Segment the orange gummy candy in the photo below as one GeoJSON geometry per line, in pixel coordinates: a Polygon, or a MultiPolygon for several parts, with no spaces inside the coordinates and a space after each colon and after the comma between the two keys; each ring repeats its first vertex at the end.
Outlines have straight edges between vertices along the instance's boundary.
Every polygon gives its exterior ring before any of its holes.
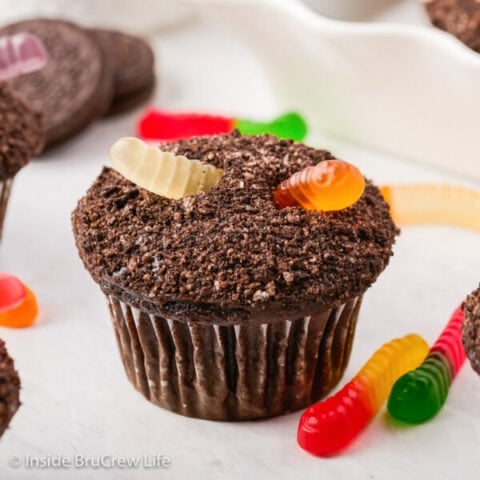
{"type": "Polygon", "coordinates": [[[339,160],[326,160],[314,166],[308,167],[295,173],[277,187],[273,194],[273,198],[280,208],[291,206],[300,206],[307,210],[327,211],[342,210],[354,204],[361,196],[365,188],[365,181],[359,170],[349,163],[339,160]]]}
{"type": "Polygon", "coordinates": [[[10,308],[0,311],[0,326],[3,326],[13,328],[20,328],[27,327],[33,324],[38,314],[38,306],[36,298],[32,291],[28,287],[24,286],[25,290],[25,298],[20,302],[10,308]]]}

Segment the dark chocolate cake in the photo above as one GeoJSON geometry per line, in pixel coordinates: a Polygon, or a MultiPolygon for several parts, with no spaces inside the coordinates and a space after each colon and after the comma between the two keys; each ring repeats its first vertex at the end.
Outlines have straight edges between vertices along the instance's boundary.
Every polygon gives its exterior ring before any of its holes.
{"type": "Polygon", "coordinates": [[[20,385],[20,379],[14,367],[14,363],[6,350],[4,341],[0,339],[0,438],[8,426],[13,416],[19,407],[20,405],[19,395],[20,385]]]}
{"type": "Polygon", "coordinates": [[[340,378],[347,363],[362,294],[375,280],[388,263],[397,231],[379,190],[369,182],[361,199],[346,210],[331,212],[314,212],[295,207],[280,209],[272,200],[272,190],[295,171],[334,157],[328,152],[270,136],[247,137],[235,132],[231,135],[196,138],[164,145],[162,149],[203,161],[225,169],[221,181],[208,192],[176,200],[163,198],[138,187],[113,170],[105,168],[73,213],[73,228],[79,253],[87,269],[108,297],[118,341],[128,376],[138,389],[153,402],[182,414],[217,419],[248,419],[274,415],[304,407],[331,389],[340,378]]]}
{"type": "Polygon", "coordinates": [[[469,295],[462,306],[465,316],[465,320],[463,326],[463,341],[464,347],[473,369],[480,375],[480,288],[478,288],[469,295]]]}

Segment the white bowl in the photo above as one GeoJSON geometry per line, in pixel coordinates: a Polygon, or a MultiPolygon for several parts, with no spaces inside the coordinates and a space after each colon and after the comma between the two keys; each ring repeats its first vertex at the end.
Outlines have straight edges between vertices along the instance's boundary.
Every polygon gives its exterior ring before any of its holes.
{"type": "MultiPolygon", "coordinates": [[[[478,123],[480,108],[480,56],[463,45],[452,36],[429,26],[388,23],[366,23],[338,21],[319,15],[305,4],[295,0],[191,0],[242,37],[263,65],[281,109],[294,108],[305,114],[312,128],[327,131],[353,141],[363,143],[475,177],[480,179],[480,137],[478,123]]],[[[392,9],[405,2],[392,2],[392,9]]],[[[420,12],[421,4],[414,4],[420,12]]],[[[344,9],[348,1],[342,0],[344,9]]]]}
{"type": "Polygon", "coordinates": [[[387,9],[400,0],[302,0],[319,14],[336,19],[347,20],[355,20],[366,19],[382,10],[387,9]]]}
{"type": "Polygon", "coordinates": [[[123,29],[127,31],[143,34],[171,25],[183,20],[189,13],[189,9],[176,0],[40,0],[0,0],[0,17],[3,24],[22,19],[36,16],[65,17],[82,23],[88,26],[102,26],[123,29]]]}

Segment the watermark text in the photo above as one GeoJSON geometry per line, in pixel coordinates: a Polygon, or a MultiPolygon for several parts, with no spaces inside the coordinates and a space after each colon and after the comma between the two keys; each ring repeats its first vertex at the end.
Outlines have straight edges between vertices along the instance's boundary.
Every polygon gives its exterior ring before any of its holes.
{"type": "Polygon", "coordinates": [[[107,453],[100,455],[86,455],[77,453],[72,455],[52,454],[54,455],[12,455],[8,461],[9,465],[13,468],[20,468],[36,470],[43,469],[118,469],[124,470],[133,469],[169,469],[172,465],[172,461],[169,456],[162,454],[146,454],[139,456],[120,456],[107,453]]]}

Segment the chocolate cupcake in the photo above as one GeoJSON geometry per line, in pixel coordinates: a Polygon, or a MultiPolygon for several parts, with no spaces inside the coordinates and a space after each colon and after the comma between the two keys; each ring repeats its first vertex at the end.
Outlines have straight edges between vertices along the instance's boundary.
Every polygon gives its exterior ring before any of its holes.
{"type": "Polygon", "coordinates": [[[14,178],[18,171],[28,163],[35,155],[39,154],[44,144],[44,135],[40,116],[31,110],[27,104],[16,94],[4,84],[0,84],[0,240],[2,235],[4,220],[11,190],[14,178]]]}
{"type": "Polygon", "coordinates": [[[477,0],[422,0],[432,23],[436,27],[453,35],[465,44],[474,50],[480,53],[480,2],[477,0]]]}
{"type": "Polygon", "coordinates": [[[333,157],[327,152],[270,136],[246,137],[235,132],[229,135],[197,138],[162,145],[162,149],[225,169],[220,182],[209,191],[177,200],[163,198],[139,187],[112,169],[105,168],[79,203],[72,217],[76,244],[85,266],[107,297],[120,351],[129,380],[148,400],[182,415],[219,420],[245,420],[284,414],[307,406],[329,392],[342,376],[348,361],[362,296],[388,263],[396,231],[387,206],[378,189],[368,181],[361,198],[351,207],[335,212],[306,211],[297,207],[279,208],[272,200],[272,189],[295,172],[333,157]]]}
{"type": "Polygon", "coordinates": [[[20,385],[20,379],[14,367],[14,363],[6,350],[4,341],[0,339],[0,437],[2,436],[20,405],[19,395],[20,385]]]}
{"type": "Polygon", "coordinates": [[[480,375],[480,287],[469,295],[463,304],[462,308],[465,315],[462,332],[462,338],[464,347],[473,369],[480,375]]]}

